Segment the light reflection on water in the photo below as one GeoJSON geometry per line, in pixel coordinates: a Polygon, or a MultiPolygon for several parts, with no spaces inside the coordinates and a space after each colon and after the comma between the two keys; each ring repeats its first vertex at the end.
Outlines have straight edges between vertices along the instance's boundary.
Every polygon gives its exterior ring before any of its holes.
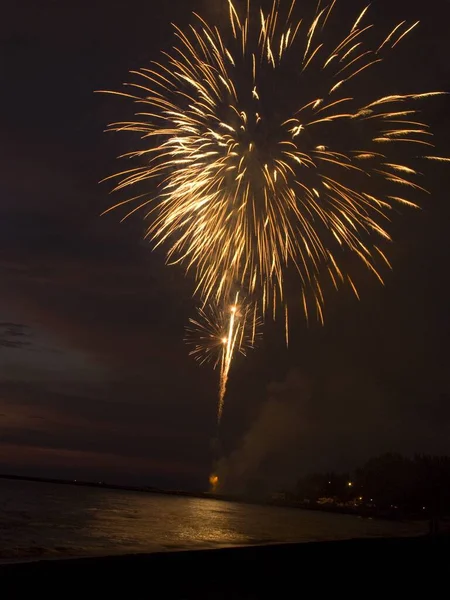
{"type": "Polygon", "coordinates": [[[38,483],[0,480],[0,559],[48,556],[76,556],[223,547],[232,545],[341,539],[360,537],[414,535],[423,532],[423,525],[408,524],[362,519],[355,517],[294,509],[240,504],[213,500],[38,483]]]}

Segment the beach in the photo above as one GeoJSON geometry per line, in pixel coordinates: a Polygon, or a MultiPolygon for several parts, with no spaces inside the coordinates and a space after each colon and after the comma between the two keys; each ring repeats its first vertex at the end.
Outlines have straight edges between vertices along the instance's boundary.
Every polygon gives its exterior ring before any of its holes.
{"type": "Polygon", "coordinates": [[[0,566],[0,579],[4,598],[27,598],[37,596],[48,598],[72,598],[82,594],[89,598],[95,593],[110,594],[114,597],[171,598],[175,599],[224,598],[248,599],[253,598],[299,598],[306,594],[322,597],[325,592],[353,597],[370,596],[375,589],[384,590],[383,597],[389,598],[400,593],[401,599],[407,594],[426,590],[426,597],[432,598],[447,580],[450,540],[449,536],[435,537],[422,536],[414,538],[356,540],[219,549],[81,559],[37,561],[0,566]]]}
{"type": "Polygon", "coordinates": [[[297,598],[307,593],[321,596],[326,591],[340,592],[343,588],[351,596],[366,594],[374,585],[400,586],[402,596],[407,590],[416,591],[418,582],[425,582],[429,591],[447,572],[447,558],[450,547],[449,538],[424,535],[426,523],[394,522],[289,508],[252,505],[212,500],[27,482],[3,481],[1,485],[0,520],[0,588],[3,598],[62,598],[95,597],[98,593],[127,598],[197,599],[202,598],[297,598]]]}

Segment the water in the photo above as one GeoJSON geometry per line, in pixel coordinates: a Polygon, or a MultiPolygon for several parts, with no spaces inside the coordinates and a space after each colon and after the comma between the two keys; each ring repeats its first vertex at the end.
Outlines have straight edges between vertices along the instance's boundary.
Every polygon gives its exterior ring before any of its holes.
{"type": "Polygon", "coordinates": [[[300,542],[363,537],[416,535],[423,532],[423,525],[363,519],[353,516],[286,508],[250,505],[203,499],[41,483],[0,480],[0,560],[52,557],[66,557],[137,553],[285,542],[300,542]]]}

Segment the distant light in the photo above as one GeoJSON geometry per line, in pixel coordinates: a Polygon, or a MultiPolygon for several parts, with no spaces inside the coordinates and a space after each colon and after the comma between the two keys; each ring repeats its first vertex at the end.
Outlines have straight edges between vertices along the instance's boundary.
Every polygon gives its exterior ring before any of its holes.
{"type": "Polygon", "coordinates": [[[352,487],[353,486],[353,482],[350,481],[347,483],[348,487],[352,487]]]}
{"type": "Polygon", "coordinates": [[[211,491],[214,492],[218,489],[217,488],[219,482],[219,478],[216,474],[212,474],[209,478],[209,482],[211,486],[211,491]]]}
{"type": "Polygon", "coordinates": [[[328,484],[331,484],[331,481],[328,481],[328,484]]]}

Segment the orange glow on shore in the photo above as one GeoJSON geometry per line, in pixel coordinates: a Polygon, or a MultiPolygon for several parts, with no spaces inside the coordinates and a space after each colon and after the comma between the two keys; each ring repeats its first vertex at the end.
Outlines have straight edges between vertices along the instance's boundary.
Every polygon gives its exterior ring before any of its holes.
{"type": "Polygon", "coordinates": [[[215,491],[216,493],[217,489],[219,482],[219,478],[217,475],[213,474],[212,474],[209,479],[210,487],[211,485],[211,489],[210,491],[214,493],[215,491]]]}

